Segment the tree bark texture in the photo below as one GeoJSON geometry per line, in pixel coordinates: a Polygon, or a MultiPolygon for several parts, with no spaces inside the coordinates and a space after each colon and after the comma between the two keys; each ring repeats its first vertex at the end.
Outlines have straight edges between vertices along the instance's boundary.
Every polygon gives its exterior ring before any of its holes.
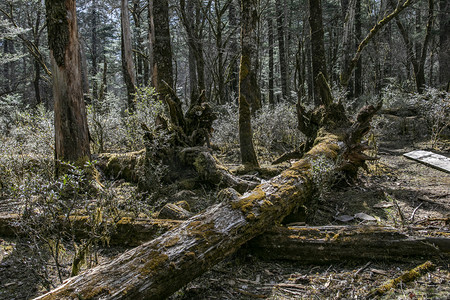
{"type": "MultiPolygon", "coordinates": [[[[406,228],[407,234],[395,228],[375,225],[341,226],[290,226],[286,227],[274,226],[261,235],[251,240],[240,250],[244,253],[249,253],[265,260],[287,260],[296,261],[307,264],[318,264],[348,261],[378,260],[387,261],[408,262],[416,258],[430,258],[450,255],[450,239],[445,236],[449,233],[426,229],[427,236],[422,236],[419,231],[424,231],[424,228],[406,228]]],[[[118,221],[109,225],[114,228],[109,240],[109,245],[136,247],[169,231],[180,225],[184,221],[165,219],[136,219],[124,217],[118,221]]],[[[87,239],[90,231],[89,216],[72,216],[68,218],[69,223],[61,225],[61,229],[72,232],[76,240],[87,239]]],[[[0,235],[4,238],[22,236],[22,232],[19,225],[21,216],[17,215],[0,215],[0,235]]]]}
{"type": "Polygon", "coordinates": [[[241,163],[249,167],[259,167],[253,143],[253,135],[251,125],[251,115],[257,111],[261,106],[260,91],[257,82],[257,64],[256,33],[258,20],[257,9],[257,0],[241,0],[242,17],[241,24],[241,55],[239,79],[239,136],[241,156],[241,163]]]}
{"type": "Polygon", "coordinates": [[[218,196],[220,204],[211,207],[206,211],[185,221],[173,230],[164,234],[158,238],[126,252],[111,262],[97,267],[69,279],[61,286],[37,299],[68,299],[72,298],[95,299],[164,299],[184,285],[204,272],[227,256],[235,252],[242,245],[265,231],[274,224],[280,221],[301,205],[308,205],[314,190],[311,172],[315,159],[322,157],[335,161],[339,158],[343,161],[336,168],[347,169],[349,165],[360,166],[363,160],[357,155],[361,149],[358,145],[362,134],[367,132],[371,118],[376,111],[374,107],[367,107],[357,117],[352,126],[335,128],[329,122],[326,126],[329,130],[320,130],[314,146],[303,158],[281,174],[259,185],[251,191],[241,195],[232,189],[223,190],[218,196]]]}
{"type": "Polygon", "coordinates": [[[169,6],[167,0],[160,0],[151,2],[152,11],[154,40],[153,47],[153,66],[152,79],[153,85],[161,98],[167,105],[169,111],[170,119],[173,125],[183,128],[185,127],[183,114],[181,106],[181,102],[173,90],[174,84],[172,65],[172,53],[170,32],[169,23],[169,6]]]}
{"type": "Polygon", "coordinates": [[[439,35],[440,50],[439,51],[439,78],[441,86],[445,88],[445,90],[449,91],[450,85],[450,12],[450,2],[446,0],[440,0],[440,7],[439,22],[440,26],[439,35]]]}
{"type": "Polygon", "coordinates": [[[203,55],[203,46],[202,42],[203,36],[203,19],[201,15],[200,3],[198,1],[188,0],[181,0],[180,3],[181,18],[183,22],[187,35],[189,49],[189,53],[192,54],[195,63],[191,64],[193,69],[189,73],[195,73],[195,75],[191,81],[191,99],[197,99],[202,91],[205,90],[205,71],[204,69],[205,63],[203,55]]]}
{"type": "Polygon", "coordinates": [[[412,237],[392,227],[372,226],[336,226],[302,227],[294,226],[290,227],[275,227],[262,235],[250,241],[244,249],[263,259],[276,260],[293,260],[307,264],[314,263],[329,263],[347,261],[368,261],[375,260],[409,262],[413,259],[421,259],[425,257],[437,257],[450,254],[450,240],[444,236],[426,237],[412,237]]]}
{"type": "MultiPolygon", "coordinates": [[[[362,70],[363,72],[362,62],[362,58],[360,57],[356,65],[355,69],[354,80],[355,80],[354,85],[354,96],[357,97],[361,96],[364,92],[362,70]]],[[[356,0],[355,18],[354,22],[355,30],[355,38],[356,46],[357,48],[359,42],[362,37],[362,32],[361,9],[361,0],[356,0]]]]}
{"type": "Polygon", "coordinates": [[[328,81],[326,58],[324,44],[324,32],[322,20],[322,0],[309,0],[309,13],[310,11],[309,19],[311,40],[312,62],[312,69],[314,88],[314,97],[316,106],[323,104],[323,100],[320,96],[320,89],[318,85],[318,79],[320,72],[324,75],[326,80],[328,81]]]}
{"type": "Polygon", "coordinates": [[[286,49],[285,36],[284,29],[285,25],[284,18],[285,20],[284,10],[284,6],[281,0],[275,0],[276,10],[277,29],[278,39],[279,58],[280,66],[280,73],[282,92],[282,98],[286,99],[289,95],[288,94],[288,73],[286,57],[286,49]]]}
{"type": "Polygon", "coordinates": [[[122,66],[122,71],[127,89],[128,108],[130,111],[134,111],[134,97],[136,85],[136,80],[135,67],[133,58],[131,33],[130,20],[129,13],[128,0],[121,0],[121,32],[122,66]]]}
{"type": "Polygon", "coordinates": [[[272,16],[269,16],[268,21],[268,44],[269,50],[268,48],[269,62],[269,76],[268,80],[269,96],[269,104],[273,106],[275,104],[274,97],[274,52],[273,50],[274,44],[273,23],[272,16]]]}
{"type": "Polygon", "coordinates": [[[155,41],[153,47],[153,85],[163,98],[168,94],[169,94],[168,89],[173,87],[172,53],[169,25],[169,9],[167,0],[156,1],[151,1],[153,10],[152,12],[154,31],[154,39],[155,41]]]}
{"type": "Polygon", "coordinates": [[[89,136],[85,105],[83,97],[82,80],[81,76],[78,34],[75,4],[75,0],[45,0],[46,7],[48,34],[50,53],[52,63],[54,107],[55,115],[55,158],[59,161],[84,162],[90,158],[89,136]]]}
{"type": "MultiPolygon", "coordinates": [[[[351,55],[354,50],[354,23],[356,11],[356,0],[344,0],[346,1],[341,1],[342,11],[344,22],[343,21],[344,26],[342,40],[341,68],[341,69],[345,69],[348,65],[351,59],[351,55]]],[[[347,87],[348,94],[348,98],[352,98],[353,94],[353,91],[351,87],[347,87]]]]}
{"type": "Polygon", "coordinates": [[[237,96],[239,92],[239,62],[237,52],[238,54],[239,48],[237,34],[239,32],[237,29],[238,26],[236,14],[236,0],[231,0],[229,6],[228,16],[229,20],[229,24],[233,32],[231,34],[229,51],[231,56],[230,61],[230,88],[232,93],[237,96]]]}

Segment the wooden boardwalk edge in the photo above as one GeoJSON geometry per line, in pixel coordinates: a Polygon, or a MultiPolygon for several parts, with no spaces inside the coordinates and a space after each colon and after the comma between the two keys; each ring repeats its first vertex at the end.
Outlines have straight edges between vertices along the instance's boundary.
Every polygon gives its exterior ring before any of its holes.
{"type": "Polygon", "coordinates": [[[407,158],[418,162],[426,165],[435,169],[448,173],[450,173],[450,158],[442,155],[433,153],[428,151],[417,150],[406,153],[402,155],[407,158]]]}

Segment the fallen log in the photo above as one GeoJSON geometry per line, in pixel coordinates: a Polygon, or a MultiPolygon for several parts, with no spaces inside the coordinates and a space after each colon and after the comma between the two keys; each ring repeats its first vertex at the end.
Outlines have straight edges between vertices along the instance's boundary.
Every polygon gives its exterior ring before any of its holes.
{"type": "MultiPolygon", "coordinates": [[[[178,226],[183,221],[173,220],[151,219],[136,219],[124,217],[116,222],[110,221],[108,225],[113,229],[108,243],[110,245],[116,245],[133,247],[141,245],[142,243],[150,240],[178,226]]],[[[65,231],[74,235],[77,240],[86,239],[90,237],[91,227],[89,216],[71,216],[67,219],[61,218],[59,226],[65,231]]],[[[9,237],[20,237],[27,236],[28,232],[24,232],[20,224],[24,221],[16,214],[11,214],[7,215],[0,215],[0,237],[6,238],[9,237]]]]}
{"type": "Polygon", "coordinates": [[[342,164],[336,164],[336,170],[344,170],[352,174],[365,162],[365,156],[359,153],[363,148],[358,145],[363,135],[369,130],[370,120],[378,109],[373,107],[367,107],[358,115],[356,122],[350,123],[341,109],[332,106],[322,110],[323,114],[323,127],[319,129],[313,146],[300,161],[296,162],[281,174],[259,185],[250,192],[241,195],[232,189],[226,189],[219,196],[219,203],[206,211],[187,220],[171,231],[153,240],[126,252],[110,262],[96,267],[68,280],[62,285],[37,299],[69,299],[73,298],[94,299],[163,299],[206,271],[229,255],[238,250],[243,244],[264,232],[301,205],[308,205],[314,192],[314,185],[311,171],[315,160],[324,157],[335,162],[339,159],[342,164]]]}
{"type": "MultiPolygon", "coordinates": [[[[374,260],[408,262],[415,258],[430,258],[450,255],[450,238],[446,237],[448,232],[427,231],[425,236],[424,229],[406,228],[414,233],[410,235],[392,227],[378,226],[290,226],[286,227],[276,226],[250,241],[245,246],[243,250],[262,259],[275,260],[291,260],[309,264],[318,264],[334,262],[374,260]]],[[[114,229],[109,240],[109,245],[132,246],[138,246],[180,225],[182,221],[174,220],[122,218],[119,222],[113,223],[114,229]]],[[[8,215],[10,217],[0,216],[0,237],[13,236],[20,233],[17,225],[20,220],[18,215],[8,215]]],[[[89,218],[81,216],[72,216],[71,221],[72,231],[77,239],[89,238],[89,218]]]]}
{"type": "Polygon", "coordinates": [[[450,255],[450,239],[443,236],[412,237],[391,227],[375,226],[322,226],[318,227],[275,227],[252,240],[246,245],[245,251],[264,259],[275,260],[293,260],[307,264],[311,264],[350,261],[367,261],[376,260],[406,262],[416,259],[446,256],[450,255]]]}

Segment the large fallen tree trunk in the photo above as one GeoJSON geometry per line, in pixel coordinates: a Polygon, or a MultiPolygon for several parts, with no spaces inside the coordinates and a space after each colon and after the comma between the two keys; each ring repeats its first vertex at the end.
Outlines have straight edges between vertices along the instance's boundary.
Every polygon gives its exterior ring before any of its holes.
{"type": "MultiPolygon", "coordinates": [[[[307,264],[337,262],[356,260],[409,261],[415,258],[429,258],[450,255],[450,239],[447,232],[441,232],[434,230],[427,230],[427,236],[422,235],[424,228],[405,228],[412,233],[407,234],[395,228],[382,226],[363,226],[292,226],[284,227],[276,226],[247,243],[244,250],[263,259],[276,260],[293,260],[307,264]]],[[[125,217],[110,226],[114,226],[108,245],[137,246],[179,226],[183,221],[175,220],[147,219],[134,219],[125,217]]],[[[6,237],[21,235],[19,215],[9,215],[0,217],[0,237],[6,237]]],[[[70,220],[70,227],[61,229],[73,233],[76,239],[84,239],[89,237],[89,217],[73,216],[70,220]]]]}
{"type": "Polygon", "coordinates": [[[275,260],[295,260],[306,264],[311,263],[324,263],[348,261],[365,261],[372,260],[395,261],[404,261],[409,262],[415,258],[448,256],[450,252],[450,239],[442,235],[421,237],[410,236],[391,227],[373,226],[322,226],[318,227],[276,227],[259,236],[248,243],[245,250],[264,259],[275,260]]]}
{"type": "Polygon", "coordinates": [[[340,161],[336,165],[336,170],[346,170],[352,173],[363,164],[366,157],[360,152],[365,148],[360,145],[360,138],[368,131],[371,118],[377,109],[373,107],[366,107],[358,116],[352,125],[339,108],[331,107],[323,109],[323,126],[317,133],[314,145],[301,160],[295,163],[281,174],[259,185],[250,192],[241,195],[232,189],[225,189],[219,196],[221,202],[206,211],[187,220],[171,231],[158,238],[126,252],[111,262],[91,269],[80,275],[70,278],[62,285],[38,299],[69,299],[74,298],[93,299],[163,299],[171,294],[240,248],[241,245],[259,235],[281,220],[299,206],[308,204],[314,192],[314,185],[311,170],[315,160],[324,157],[332,161],[340,161]]]}

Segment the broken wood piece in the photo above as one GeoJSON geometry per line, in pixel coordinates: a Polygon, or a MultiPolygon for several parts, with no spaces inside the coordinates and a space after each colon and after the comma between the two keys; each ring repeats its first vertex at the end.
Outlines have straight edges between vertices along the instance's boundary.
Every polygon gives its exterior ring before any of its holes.
{"type": "Polygon", "coordinates": [[[192,213],[185,209],[177,205],[172,203],[168,203],[159,212],[157,217],[160,219],[182,220],[185,220],[193,216],[193,213],[192,213]]]}
{"type": "Polygon", "coordinates": [[[276,227],[249,242],[246,250],[262,259],[277,260],[289,260],[301,262],[307,264],[324,264],[332,262],[353,261],[370,261],[377,260],[409,262],[413,259],[420,259],[424,257],[432,258],[450,254],[450,239],[443,237],[411,237],[391,227],[375,226],[331,226],[309,227],[276,227]]]}
{"type": "Polygon", "coordinates": [[[405,272],[397,278],[389,280],[379,287],[375,289],[368,293],[365,299],[371,299],[376,296],[380,296],[384,294],[396,286],[400,283],[407,283],[413,281],[417,279],[423,275],[435,269],[435,265],[431,261],[427,261],[413,269],[405,272]]]}
{"type": "Polygon", "coordinates": [[[450,159],[445,156],[437,154],[427,151],[419,150],[415,150],[404,154],[405,157],[421,163],[441,171],[448,173],[450,173],[450,159]]]}

